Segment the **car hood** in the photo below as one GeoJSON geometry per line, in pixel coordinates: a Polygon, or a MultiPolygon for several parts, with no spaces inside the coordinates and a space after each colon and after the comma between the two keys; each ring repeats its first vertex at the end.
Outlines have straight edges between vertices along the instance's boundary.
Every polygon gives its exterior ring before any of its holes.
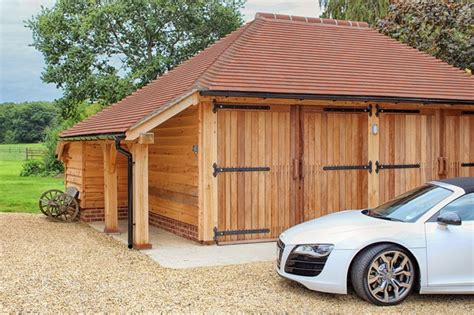
{"type": "Polygon", "coordinates": [[[417,246],[423,246],[424,238],[424,234],[418,225],[411,223],[389,221],[368,216],[362,213],[362,210],[348,210],[327,215],[295,226],[282,233],[280,237],[283,242],[288,245],[307,244],[334,244],[336,249],[357,249],[366,244],[378,241],[395,241],[399,243],[403,243],[406,237],[410,237],[409,243],[410,247],[417,246]]]}

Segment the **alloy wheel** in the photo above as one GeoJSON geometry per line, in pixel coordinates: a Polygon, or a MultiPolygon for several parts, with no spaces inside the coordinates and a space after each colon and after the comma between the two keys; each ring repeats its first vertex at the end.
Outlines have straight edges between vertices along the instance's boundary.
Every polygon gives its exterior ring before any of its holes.
{"type": "Polygon", "coordinates": [[[383,252],[377,256],[376,256],[368,270],[367,278],[367,282],[370,293],[377,300],[384,303],[396,303],[404,298],[409,293],[414,281],[414,269],[413,264],[409,256],[401,251],[392,250],[383,252]]]}

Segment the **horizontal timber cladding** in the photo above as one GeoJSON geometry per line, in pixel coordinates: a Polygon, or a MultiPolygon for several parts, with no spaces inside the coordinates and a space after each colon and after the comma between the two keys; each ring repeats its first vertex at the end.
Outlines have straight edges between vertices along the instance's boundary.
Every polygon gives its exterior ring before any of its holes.
{"type": "MultiPolygon", "coordinates": [[[[193,106],[168,120],[153,130],[154,136],[154,144],[149,145],[149,207],[150,212],[173,220],[162,221],[168,228],[174,221],[197,227],[198,223],[198,157],[197,153],[198,135],[198,106],[193,106]]],[[[194,234],[186,237],[194,238],[194,234]]]]}
{"type": "Polygon", "coordinates": [[[65,167],[64,182],[65,180],[65,187],[76,187],[79,191],[79,198],[81,201],[81,206],[82,208],[83,192],[83,174],[84,170],[83,163],[83,144],[80,142],[73,142],[67,144],[63,152],[63,159],[65,167]]]}
{"type": "Polygon", "coordinates": [[[426,182],[437,178],[437,159],[440,153],[439,132],[439,112],[432,110],[417,110],[419,111],[407,112],[388,111],[380,113],[379,133],[380,139],[380,148],[378,164],[384,167],[376,166],[380,176],[379,183],[379,202],[382,203],[391,199],[398,195],[414,188],[426,182]]]}
{"type": "Polygon", "coordinates": [[[347,209],[358,209],[366,207],[368,194],[367,185],[369,172],[373,166],[368,157],[368,141],[367,136],[368,112],[363,109],[359,110],[329,111],[323,108],[305,106],[301,111],[302,119],[302,137],[303,149],[302,153],[303,167],[301,176],[303,183],[303,221],[309,220],[330,213],[347,209]]]}
{"type": "Polygon", "coordinates": [[[291,211],[290,188],[291,183],[290,176],[291,156],[290,137],[290,106],[276,105],[269,108],[248,108],[242,109],[230,107],[217,110],[217,134],[218,152],[217,165],[222,168],[241,170],[234,172],[230,171],[217,174],[218,186],[218,231],[255,230],[270,229],[269,233],[230,235],[219,237],[219,241],[236,241],[267,238],[276,238],[284,230],[295,224],[294,211],[291,211]]]}
{"type": "MultiPolygon", "coordinates": [[[[88,209],[104,209],[104,170],[103,153],[100,141],[93,142],[87,141],[82,143],[83,149],[83,159],[84,163],[83,178],[83,195],[81,198],[81,208],[88,209]]],[[[117,206],[120,208],[127,207],[127,159],[118,153],[116,159],[117,175],[117,195],[118,201],[117,206]]]]}
{"type": "Polygon", "coordinates": [[[444,127],[445,130],[443,142],[445,143],[444,148],[444,155],[446,158],[445,172],[448,177],[469,176],[474,176],[474,111],[446,111],[446,115],[444,121],[445,126],[444,127]]]}

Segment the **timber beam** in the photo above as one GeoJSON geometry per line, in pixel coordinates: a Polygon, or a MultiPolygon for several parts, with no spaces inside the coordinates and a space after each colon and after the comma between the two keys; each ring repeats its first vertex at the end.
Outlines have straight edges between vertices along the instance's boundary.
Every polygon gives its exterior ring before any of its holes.
{"type": "MultiPolygon", "coordinates": [[[[149,241],[149,207],[148,184],[148,142],[150,142],[150,135],[144,135],[137,143],[131,144],[131,149],[134,163],[133,170],[133,202],[134,238],[134,242],[133,247],[136,249],[150,249],[152,246],[149,241]]],[[[151,136],[151,142],[153,140],[151,136]]]]}
{"type": "Polygon", "coordinates": [[[117,153],[114,145],[110,143],[105,143],[101,144],[103,155],[104,183],[104,204],[105,224],[104,233],[119,233],[118,222],[118,195],[116,159],[117,153]]]}

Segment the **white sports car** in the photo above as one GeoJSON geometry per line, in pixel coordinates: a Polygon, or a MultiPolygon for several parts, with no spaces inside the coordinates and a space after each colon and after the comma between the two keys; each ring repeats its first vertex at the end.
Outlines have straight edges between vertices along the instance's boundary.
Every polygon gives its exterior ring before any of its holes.
{"type": "Polygon", "coordinates": [[[392,305],[400,303],[416,288],[422,294],[474,294],[474,177],[465,177],[430,182],[404,194],[374,209],[342,211],[328,215],[297,225],[282,233],[277,244],[277,271],[281,276],[298,282],[310,289],[324,292],[346,294],[349,282],[360,297],[377,305],[392,305]]]}

